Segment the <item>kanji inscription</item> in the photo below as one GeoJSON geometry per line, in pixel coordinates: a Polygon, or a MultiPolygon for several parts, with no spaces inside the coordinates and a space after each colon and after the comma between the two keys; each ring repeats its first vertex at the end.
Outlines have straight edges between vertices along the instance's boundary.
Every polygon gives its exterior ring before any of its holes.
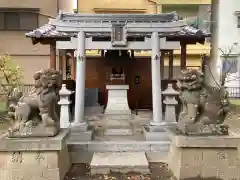
{"type": "Polygon", "coordinates": [[[22,156],[22,152],[13,152],[12,157],[12,158],[11,162],[16,163],[22,163],[23,159],[22,156]]]}
{"type": "Polygon", "coordinates": [[[37,152],[36,157],[37,162],[38,160],[39,165],[41,161],[45,159],[44,155],[42,153],[38,152],[37,152]]]}
{"type": "Polygon", "coordinates": [[[85,59],[85,57],[83,56],[78,56],[78,60],[83,62],[85,59]]]}
{"type": "Polygon", "coordinates": [[[155,55],[154,60],[159,60],[159,56],[157,55],[155,55]]]}

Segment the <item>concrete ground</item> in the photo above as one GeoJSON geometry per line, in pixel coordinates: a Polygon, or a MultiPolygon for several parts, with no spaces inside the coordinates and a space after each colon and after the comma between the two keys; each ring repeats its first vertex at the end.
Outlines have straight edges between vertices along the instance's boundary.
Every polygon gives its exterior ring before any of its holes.
{"type": "Polygon", "coordinates": [[[240,133],[240,105],[236,106],[231,106],[231,110],[227,117],[226,122],[225,120],[225,124],[229,125],[229,128],[235,133],[240,133]]]}
{"type": "MultiPolygon", "coordinates": [[[[110,174],[104,175],[91,175],[89,165],[85,164],[74,164],[71,169],[66,176],[64,180],[176,180],[176,179],[168,169],[168,168],[167,164],[161,163],[150,163],[149,167],[151,172],[151,174],[147,174],[127,173],[128,174],[115,173],[111,172],[110,174]]],[[[216,177],[210,178],[201,178],[195,177],[197,178],[192,178],[182,179],[185,180],[222,180],[224,179],[214,178],[216,177]]]]}

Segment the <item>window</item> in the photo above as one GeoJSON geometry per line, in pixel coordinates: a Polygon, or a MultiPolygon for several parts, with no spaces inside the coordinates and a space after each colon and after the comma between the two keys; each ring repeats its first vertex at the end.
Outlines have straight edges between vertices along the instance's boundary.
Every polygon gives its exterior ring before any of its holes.
{"type": "Polygon", "coordinates": [[[19,13],[13,12],[5,12],[4,15],[4,29],[9,30],[18,30],[20,27],[20,18],[19,13]]]}
{"type": "Polygon", "coordinates": [[[4,14],[0,12],[0,30],[3,30],[4,28],[4,14]]]}
{"type": "Polygon", "coordinates": [[[24,30],[28,31],[36,29],[39,25],[38,20],[38,11],[36,10],[31,10],[13,9],[3,9],[5,10],[0,9],[0,30],[24,30]]]}

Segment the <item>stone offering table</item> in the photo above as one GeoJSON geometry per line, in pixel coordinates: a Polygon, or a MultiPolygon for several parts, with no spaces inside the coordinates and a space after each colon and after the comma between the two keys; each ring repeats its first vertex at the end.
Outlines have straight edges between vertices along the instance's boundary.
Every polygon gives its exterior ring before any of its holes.
{"type": "Polygon", "coordinates": [[[233,134],[222,136],[188,136],[180,135],[173,130],[169,129],[168,130],[172,141],[168,158],[168,164],[170,169],[178,180],[187,178],[192,179],[204,179],[210,178],[214,179],[217,178],[225,180],[230,179],[240,179],[240,160],[239,155],[240,135],[233,134]]]}
{"type": "Polygon", "coordinates": [[[104,134],[107,135],[131,135],[133,134],[131,125],[130,120],[132,117],[131,113],[131,109],[129,108],[128,101],[127,90],[128,92],[129,86],[127,85],[107,85],[106,88],[108,91],[108,102],[105,110],[104,117],[103,117],[105,121],[105,130],[104,134]]]}
{"type": "Polygon", "coordinates": [[[68,151],[66,143],[66,137],[68,133],[68,130],[62,130],[58,135],[54,137],[38,138],[7,138],[5,137],[0,140],[0,180],[22,180],[24,179],[29,180],[63,180],[71,165],[68,151]]]}
{"type": "Polygon", "coordinates": [[[131,111],[128,104],[128,99],[127,92],[129,88],[129,85],[107,85],[106,88],[108,91],[108,100],[107,105],[105,110],[105,114],[131,114],[131,111]]]}

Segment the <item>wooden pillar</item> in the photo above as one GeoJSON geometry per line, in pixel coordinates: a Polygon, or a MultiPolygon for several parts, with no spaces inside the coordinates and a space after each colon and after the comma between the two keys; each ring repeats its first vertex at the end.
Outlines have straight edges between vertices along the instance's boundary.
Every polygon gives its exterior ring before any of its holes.
{"type": "Polygon", "coordinates": [[[74,55],[74,51],[75,50],[71,51],[71,58],[70,56],[71,63],[70,61],[71,67],[71,74],[72,80],[75,80],[76,78],[76,63],[74,55]]]}
{"type": "Polygon", "coordinates": [[[131,50],[131,59],[134,59],[134,50],[131,50]]]}
{"type": "Polygon", "coordinates": [[[166,53],[164,52],[166,51],[161,51],[160,62],[160,66],[161,76],[163,80],[164,78],[164,57],[166,53]]]}
{"type": "Polygon", "coordinates": [[[181,53],[180,66],[181,70],[184,69],[186,69],[186,65],[187,53],[186,43],[181,42],[180,45],[181,43],[181,53]]]}
{"type": "Polygon", "coordinates": [[[207,56],[205,53],[202,57],[201,70],[205,75],[205,71],[207,63],[206,60],[207,62],[207,56]]]}
{"type": "Polygon", "coordinates": [[[62,51],[64,50],[59,50],[59,54],[58,63],[58,69],[61,74],[62,74],[63,70],[63,52],[62,51]]]}
{"type": "Polygon", "coordinates": [[[101,50],[101,57],[104,58],[104,50],[101,50]]]}
{"type": "Polygon", "coordinates": [[[56,70],[56,42],[54,42],[50,44],[50,69],[52,69],[56,70]]]}
{"type": "Polygon", "coordinates": [[[174,60],[173,54],[173,50],[169,51],[169,75],[168,79],[172,79],[173,77],[173,58],[174,60]]]}
{"type": "Polygon", "coordinates": [[[63,80],[66,80],[67,78],[67,71],[66,73],[67,66],[67,59],[66,50],[63,50],[64,54],[63,52],[62,61],[62,72],[63,80]]]}

